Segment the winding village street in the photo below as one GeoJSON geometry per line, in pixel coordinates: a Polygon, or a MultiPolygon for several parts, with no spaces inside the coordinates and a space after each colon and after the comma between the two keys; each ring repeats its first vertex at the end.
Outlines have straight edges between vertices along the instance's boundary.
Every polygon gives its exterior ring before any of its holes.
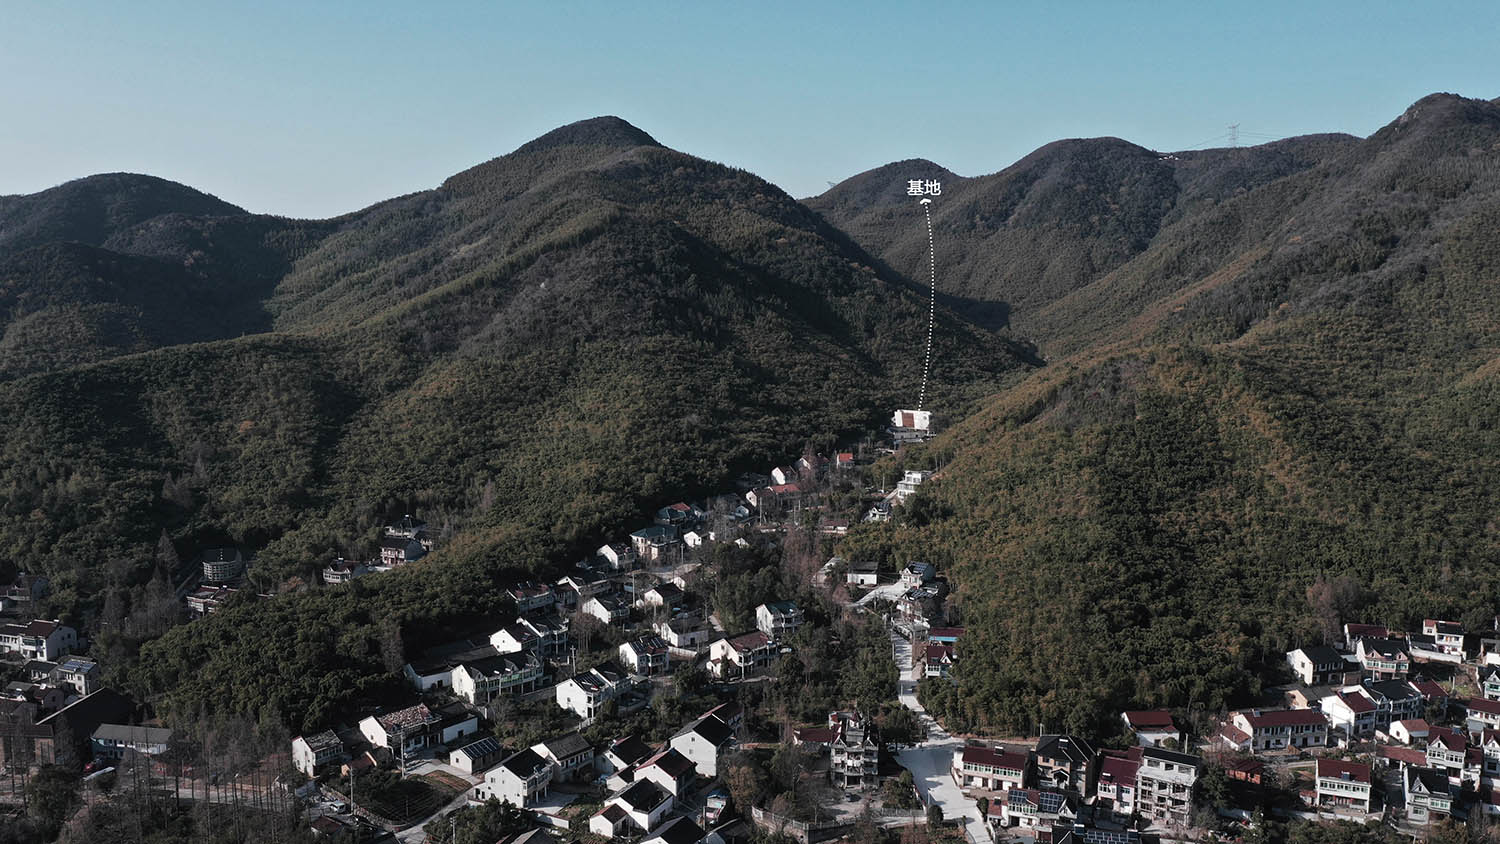
{"type": "Polygon", "coordinates": [[[974,800],[964,795],[952,778],[951,770],[954,751],[962,746],[963,741],[949,735],[924,709],[915,695],[917,669],[912,664],[911,644],[893,631],[890,635],[894,658],[899,672],[898,687],[900,701],[917,716],[925,731],[926,739],[919,744],[902,749],[897,756],[898,761],[909,770],[925,802],[940,805],[944,819],[954,820],[962,818],[969,841],[981,844],[992,839],[974,800]]]}

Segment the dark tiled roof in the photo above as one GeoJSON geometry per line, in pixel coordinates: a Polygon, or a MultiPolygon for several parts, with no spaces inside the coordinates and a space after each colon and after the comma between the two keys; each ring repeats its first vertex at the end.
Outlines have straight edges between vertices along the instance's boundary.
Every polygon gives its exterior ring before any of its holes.
{"type": "Polygon", "coordinates": [[[654,766],[658,767],[675,779],[679,779],[691,773],[695,767],[694,763],[681,753],[675,749],[668,747],[641,764],[640,768],[654,766]]]}
{"type": "Polygon", "coordinates": [[[637,736],[632,735],[614,741],[609,749],[627,765],[633,765],[643,760],[652,754],[651,748],[637,736]]]}
{"type": "Polygon", "coordinates": [[[590,749],[590,744],[580,733],[574,732],[541,742],[551,755],[560,760],[569,758],[582,753],[590,749]]]}
{"type": "Polygon", "coordinates": [[[1327,758],[1318,758],[1316,765],[1316,774],[1318,778],[1334,778],[1345,779],[1366,784],[1371,783],[1371,770],[1368,765],[1327,758]]]}
{"type": "Polygon", "coordinates": [[[664,824],[648,837],[652,839],[660,839],[667,844],[696,844],[703,839],[705,833],[699,826],[690,819],[685,817],[678,817],[664,824]]]}
{"type": "Polygon", "coordinates": [[[1198,756],[1155,747],[1143,748],[1142,758],[1153,758],[1181,765],[1197,766],[1201,764],[1201,760],[1198,756]]]}
{"type": "Polygon", "coordinates": [[[641,779],[637,781],[618,795],[621,800],[632,808],[638,811],[648,811],[660,805],[671,797],[666,791],[650,780],[641,779]]]}
{"type": "Polygon", "coordinates": [[[1049,735],[1041,737],[1036,748],[1038,758],[1066,761],[1073,764],[1087,764],[1095,755],[1095,751],[1091,744],[1085,740],[1076,737],[1063,735],[1049,735]]]}
{"type": "Polygon", "coordinates": [[[728,742],[732,736],[732,732],[726,723],[716,716],[706,715],[685,726],[677,735],[681,736],[689,733],[696,733],[716,746],[720,746],[728,742]]]}
{"type": "Polygon", "coordinates": [[[1320,665],[1344,662],[1343,655],[1332,647],[1320,645],[1302,648],[1302,652],[1314,665],[1320,665]]]}
{"type": "Polygon", "coordinates": [[[531,776],[538,768],[545,767],[549,764],[540,756],[528,748],[511,755],[500,763],[502,767],[524,779],[531,776]]]}

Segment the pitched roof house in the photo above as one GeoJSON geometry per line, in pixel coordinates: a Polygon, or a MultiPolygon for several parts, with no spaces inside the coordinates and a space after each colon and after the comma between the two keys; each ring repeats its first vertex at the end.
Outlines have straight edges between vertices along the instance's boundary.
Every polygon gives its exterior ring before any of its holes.
{"type": "Polygon", "coordinates": [[[699,772],[705,776],[714,777],[718,776],[718,765],[720,757],[735,745],[733,732],[725,722],[715,715],[705,715],[688,724],[670,739],[669,744],[694,764],[699,772]]]}

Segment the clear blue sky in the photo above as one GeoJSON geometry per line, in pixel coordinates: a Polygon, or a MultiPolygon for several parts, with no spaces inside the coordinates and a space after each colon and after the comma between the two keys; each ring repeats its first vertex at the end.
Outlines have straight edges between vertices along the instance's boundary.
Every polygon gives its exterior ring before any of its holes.
{"type": "Polygon", "coordinates": [[[0,194],[32,192],[79,176],[108,171],[146,172],[186,183],[258,212],[324,217],[437,184],[449,174],[507,151],[558,125],[599,114],[619,114],[673,148],[749,169],[801,197],[868,168],[903,158],[928,157],[966,176],[998,171],[1038,146],[1057,138],[1114,135],[1157,149],[1180,149],[1221,136],[1237,121],[1247,141],[1323,130],[1370,134],[1424,94],[1443,90],[1486,99],[1500,96],[1500,3],[1266,2],[1236,3],[937,2],[575,3],[196,2],[60,3],[0,1],[0,194]]]}

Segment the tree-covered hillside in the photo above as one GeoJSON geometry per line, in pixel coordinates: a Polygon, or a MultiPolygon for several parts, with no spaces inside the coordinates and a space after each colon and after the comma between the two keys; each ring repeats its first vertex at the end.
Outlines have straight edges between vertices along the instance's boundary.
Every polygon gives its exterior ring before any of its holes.
{"type": "MultiPolygon", "coordinates": [[[[405,635],[416,645],[483,607],[499,611],[500,573],[544,570],[631,529],[664,499],[721,489],[732,475],[871,428],[916,390],[928,315],[924,290],[888,270],[783,192],[752,175],[665,149],[622,120],[603,118],[563,128],[440,186],[326,222],[173,213],[112,231],[104,260],[129,261],[155,270],[61,283],[30,279],[21,292],[55,310],[83,311],[93,300],[136,307],[141,326],[175,304],[186,309],[197,281],[246,295],[240,317],[266,320],[247,337],[184,345],[181,341],[79,367],[62,360],[0,385],[0,422],[7,430],[0,476],[8,491],[0,518],[0,546],[25,567],[53,575],[59,601],[89,628],[147,599],[164,529],[184,552],[229,540],[258,551],[252,577],[263,590],[291,590],[270,603],[201,620],[146,644],[131,684],[181,716],[200,704],[308,725],[383,681],[382,624],[410,619],[405,635]],[[418,568],[445,573],[391,576],[372,599],[339,605],[294,590],[335,555],[363,557],[372,551],[380,523],[404,512],[420,512],[439,530],[444,545],[418,568]],[[244,681],[212,696],[198,672],[207,664],[244,681]],[[269,691],[279,675],[301,679],[285,695],[269,691]],[[363,679],[325,676],[332,664],[363,679]],[[339,636],[305,631],[333,624],[339,636]],[[260,647],[292,634],[288,647],[260,647]]],[[[1025,349],[941,311],[941,394],[955,407],[1018,377],[1025,349]]]]}
{"type": "Polygon", "coordinates": [[[999,173],[973,178],[958,177],[930,162],[916,160],[891,164],[852,177],[806,203],[891,266],[911,272],[926,259],[927,234],[903,189],[908,179],[941,179],[943,194],[931,206],[941,289],[956,307],[991,325],[1034,340],[1050,354],[1053,326],[1040,321],[1039,312],[1052,303],[1109,276],[1152,247],[1176,223],[1194,217],[1231,198],[1310,167],[1354,141],[1348,136],[1320,135],[1253,147],[1163,154],[1114,138],[1076,139],[1047,144],[999,173]]]}
{"type": "Polygon", "coordinates": [[[1425,616],[1460,619],[1472,630],[1489,629],[1500,603],[1493,573],[1500,542],[1493,504],[1500,496],[1500,365],[1500,106],[1437,94],[1418,102],[1393,124],[1306,169],[1233,196],[1166,229],[1139,258],[1052,306],[1059,345],[1074,350],[942,436],[921,458],[943,462],[943,474],[918,497],[906,523],[855,538],[849,551],[932,557],[954,573],[967,634],[956,687],[930,689],[930,703],[962,724],[1003,731],[1047,727],[1113,732],[1103,719],[1123,707],[1159,705],[1211,710],[1247,701],[1290,646],[1323,642],[1340,622],[1365,620],[1413,630],[1425,616]]]}

